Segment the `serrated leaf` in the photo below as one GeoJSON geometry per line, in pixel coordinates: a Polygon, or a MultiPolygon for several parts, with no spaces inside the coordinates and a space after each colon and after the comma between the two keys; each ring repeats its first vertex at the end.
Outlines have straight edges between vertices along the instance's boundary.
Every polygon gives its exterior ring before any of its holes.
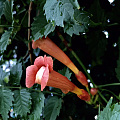
{"type": "Polygon", "coordinates": [[[42,108],[44,107],[44,102],[45,98],[43,93],[41,91],[40,93],[36,92],[38,93],[34,92],[31,94],[32,98],[32,111],[30,116],[29,117],[30,120],[40,120],[40,116],[42,112],[42,108]]]}
{"type": "Polygon", "coordinates": [[[60,1],[56,0],[47,0],[44,6],[44,8],[46,16],[47,21],[51,20],[49,21],[55,21],[56,25],[59,26],[64,27],[64,21],[67,21],[73,17],[74,11],[73,6],[70,1],[71,0],[58,0],[60,1]]]}
{"type": "Polygon", "coordinates": [[[70,0],[70,1],[75,8],[80,9],[80,6],[77,0],[70,0]]]}
{"type": "Polygon", "coordinates": [[[8,74],[8,73],[3,71],[2,67],[0,67],[0,85],[3,84],[4,79],[8,74]]]}
{"type": "Polygon", "coordinates": [[[29,92],[25,89],[21,89],[19,90],[15,90],[14,93],[14,109],[15,113],[21,116],[25,116],[24,117],[28,115],[26,114],[30,112],[31,104],[31,97],[29,92]]]}
{"type": "Polygon", "coordinates": [[[4,33],[3,33],[0,40],[0,51],[3,52],[5,51],[9,42],[10,33],[12,32],[8,31],[4,33]]]}
{"type": "Polygon", "coordinates": [[[98,119],[96,120],[119,120],[120,116],[120,106],[117,102],[116,104],[112,105],[112,99],[114,98],[111,98],[108,102],[106,106],[103,110],[103,111],[100,112],[98,116],[98,119]]]}
{"type": "Polygon", "coordinates": [[[13,98],[13,94],[10,89],[0,87],[0,113],[2,116],[3,120],[7,120],[8,118],[8,113],[10,109],[11,105],[12,107],[12,102],[14,99],[13,98]]]}
{"type": "Polygon", "coordinates": [[[4,4],[5,0],[0,0],[0,19],[3,14],[4,8],[4,4]]]}
{"type": "Polygon", "coordinates": [[[87,32],[85,31],[89,28],[88,27],[90,20],[86,12],[85,14],[82,10],[82,12],[78,10],[75,10],[74,17],[74,19],[72,19],[68,22],[65,24],[64,31],[65,32],[71,36],[74,34],[79,35],[81,33],[87,32]]]}
{"type": "Polygon", "coordinates": [[[14,85],[19,85],[20,83],[20,82],[22,75],[22,63],[19,63],[17,64],[11,68],[10,73],[10,83],[14,85]]]}
{"type": "Polygon", "coordinates": [[[71,78],[72,73],[70,72],[69,68],[64,67],[62,70],[58,70],[58,72],[64,76],[66,76],[71,82],[70,76],[71,78]]]}
{"type": "Polygon", "coordinates": [[[12,12],[13,8],[13,0],[7,0],[5,1],[4,10],[4,14],[8,22],[9,21],[11,23],[12,23],[13,17],[13,10],[12,12]]]}
{"type": "Polygon", "coordinates": [[[48,99],[46,104],[44,108],[44,116],[45,120],[56,120],[56,117],[59,115],[62,104],[62,99],[55,96],[54,96],[52,97],[51,97],[48,99]]]}
{"type": "Polygon", "coordinates": [[[48,22],[50,23],[47,22],[45,17],[42,13],[37,17],[35,18],[33,23],[32,24],[32,28],[31,28],[33,36],[34,36],[34,40],[36,40],[43,37],[44,35],[46,37],[49,33],[53,32],[55,28],[55,24],[54,26],[53,22],[48,22]]]}

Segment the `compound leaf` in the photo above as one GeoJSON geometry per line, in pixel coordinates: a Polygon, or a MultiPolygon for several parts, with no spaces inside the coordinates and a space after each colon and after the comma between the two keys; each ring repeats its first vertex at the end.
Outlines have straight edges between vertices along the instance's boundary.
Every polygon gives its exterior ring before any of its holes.
{"type": "Polygon", "coordinates": [[[38,92],[39,93],[34,92],[31,94],[32,98],[32,112],[30,116],[29,115],[30,120],[39,120],[40,118],[41,112],[42,114],[42,109],[44,106],[44,102],[45,98],[43,93],[41,91],[40,93],[38,92]]]}
{"type": "Polygon", "coordinates": [[[2,116],[3,120],[7,120],[8,118],[8,113],[10,109],[11,105],[12,107],[12,102],[14,99],[13,98],[13,94],[10,89],[0,87],[0,113],[2,116]]]}
{"type": "Polygon", "coordinates": [[[48,99],[46,104],[44,108],[44,116],[45,120],[56,120],[56,117],[59,115],[62,104],[62,99],[55,96],[54,96],[52,97],[51,97],[48,99]]]}
{"type": "Polygon", "coordinates": [[[104,109],[102,110],[104,111],[99,112],[98,119],[96,120],[119,120],[120,118],[120,105],[117,103],[113,105],[112,104],[112,99],[114,98],[111,98],[104,109]]]}
{"type": "Polygon", "coordinates": [[[82,11],[82,12],[76,9],[74,13],[74,18],[70,20],[72,21],[70,21],[65,24],[64,31],[65,32],[71,36],[74,34],[79,35],[81,33],[87,32],[86,31],[88,28],[88,26],[90,22],[90,20],[87,14],[88,13],[86,13],[82,11]]]}
{"type": "Polygon", "coordinates": [[[14,110],[16,114],[23,116],[27,116],[27,112],[28,114],[30,112],[31,104],[31,97],[29,92],[25,89],[21,89],[19,90],[15,90],[14,93],[14,110]]]}
{"type": "Polygon", "coordinates": [[[64,21],[66,21],[72,18],[74,13],[73,5],[71,4],[70,0],[58,0],[60,1],[56,0],[47,0],[44,6],[44,8],[46,16],[47,21],[51,20],[49,21],[55,21],[56,25],[59,26],[64,27],[64,21]]]}

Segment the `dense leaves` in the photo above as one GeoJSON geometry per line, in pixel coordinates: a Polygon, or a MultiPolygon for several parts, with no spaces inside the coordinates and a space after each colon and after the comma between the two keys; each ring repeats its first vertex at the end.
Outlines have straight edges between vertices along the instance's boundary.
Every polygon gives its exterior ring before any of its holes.
{"type": "MultiPolygon", "coordinates": [[[[89,120],[87,119],[94,120],[94,116],[98,115],[98,120],[120,120],[120,107],[119,103],[120,99],[120,52],[120,10],[119,3],[120,5],[120,0],[114,0],[112,3],[107,0],[103,1],[104,0],[24,0],[0,0],[0,119],[6,120],[10,119],[39,120],[89,120]],[[49,37],[49,38],[62,49],[65,53],[80,71],[85,75],[89,82],[89,85],[87,89],[78,82],[76,76],[66,67],[58,61],[53,58],[53,69],[69,79],[71,81],[79,88],[84,89],[89,92],[96,89],[98,91],[92,91],[91,100],[88,105],[88,103],[79,99],[76,95],[70,92],[65,94],[58,88],[47,87],[41,92],[39,84],[34,84],[34,86],[30,88],[26,88],[25,82],[26,78],[26,68],[34,63],[34,59],[38,56],[49,55],[39,49],[33,50],[31,42],[34,38],[35,41],[40,38],[45,37],[49,37]],[[112,95],[114,99],[109,99],[112,95]],[[28,28],[28,23],[31,25],[28,28]],[[98,109],[98,105],[100,106],[98,109]]],[[[68,61],[68,66],[71,65],[68,61]]],[[[54,47],[50,47],[53,49],[54,51],[54,47]]],[[[49,48],[45,49],[49,50],[49,48]]]]}

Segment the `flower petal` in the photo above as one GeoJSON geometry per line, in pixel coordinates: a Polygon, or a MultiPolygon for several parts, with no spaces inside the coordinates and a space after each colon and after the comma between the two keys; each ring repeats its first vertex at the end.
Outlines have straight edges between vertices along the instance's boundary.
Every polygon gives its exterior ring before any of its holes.
{"type": "Polygon", "coordinates": [[[41,79],[41,91],[43,91],[43,90],[47,85],[47,84],[49,77],[49,71],[48,64],[46,68],[45,66],[45,70],[41,79]]]}
{"type": "Polygon", "coordinates": [[[42,66],[38,71],[36,75],[35,83],[41,84],[41,80],[43,76],[43,74],[45,70],[45,66],[42,66]]]}
{"type": "Polygon", "coordinates": [[[44,64],[44,60],[43,56],[40,56],[36,58],[34,62],[34,66],[35,64],[38,68],[39,69],[46,64],[44,64]]]}
{"type": "Polygon", "coordinates": [[[26,87],[30,88],[31,87],[34,85],[37,71],[38,71],[38,67],[34,65],[30,65],[32,66],[28,66],[26,69],[26,87]]]}
{"type": "Polygon", "coordinates": [[[49,67],[50,73],[53,69],[53,62],[52,57],[46,57],[46,54],[44,57],[44,63],[46,67],[48,63],[49,67]]]}

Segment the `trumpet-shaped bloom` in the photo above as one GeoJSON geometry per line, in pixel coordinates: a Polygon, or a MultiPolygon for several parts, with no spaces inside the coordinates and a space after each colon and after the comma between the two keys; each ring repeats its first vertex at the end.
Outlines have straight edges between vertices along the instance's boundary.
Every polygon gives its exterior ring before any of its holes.
{"type": "Polygon", "coordinates": [[[41,49],[42,50],[55,58],[61,62],[69,68],[75,73],[76,77],[80,83],[87,87],[88,87],[88,83],[87,79],[84,74],[80,71],[78,69],[74,64],[64,52],[54,43],[47,37],[46,38],[38,39],[40,40],[33,41],[32,46],[33,49],[36,49],[37,47],[41,49]]]}
{"type": "Polygon", "coordinates": [[[40,84],[41,86],[41,90],[42,92],[45,87],[45,86],[49,86],[61,89],[65,94],[69,92],[69,91],[74,93],[77,94],[78,97],[83,100],[88,101],[90,100],[90,96],[89,95],[85,90],[81,89],[80,89],[76,86],[64,76],[57,72],[53,70],[53,62],[51,57],[49,57],[43,56],[45,57],[39,56],[41,57],[36,58],[34,64],[35,65],[28,66],[26,69],[26,87],[30,88],[31,87],[36,83],[40,84]]]}

